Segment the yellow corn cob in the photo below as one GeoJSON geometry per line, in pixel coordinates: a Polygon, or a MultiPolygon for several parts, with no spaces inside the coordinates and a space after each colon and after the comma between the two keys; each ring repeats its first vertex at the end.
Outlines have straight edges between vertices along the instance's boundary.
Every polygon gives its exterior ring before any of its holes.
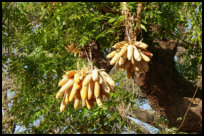
{"type": "Polygon", "coordinates": [[[137,42],[136,40],[135,45],[140,48],[145,49],[149,46],[148,45],[142,42],[137,42]]]}
{"type": "Polygon", "coordinates": [[[117,52],[118,51],[112,51],[112,52],[108,54],[106,58],[109,59],[113,57],[114,57],[117,52]]]}
{"type": "Polygon", "coordinates": [[[98,70],[96,69],[95,68],[92,72],[92,77],[93,81],[97,81],[98,79],[98,70]]]}
{"type": "Polygon", "coordinates": [[[65,93],[66,97],[65,98],[65,103],[68,104],[70,103],[69,99],[70,93],[72,89],[71,87],[70,89],[66,90],[65,93]]]}
{"type": "Polygon", "coordinates": [[[88,84],[84,82],[83,81],[82,90],[80,91],[81,99],[84,100],[87,98],[88,94],[88,84]]]}
{"type": "Polygon", "coordinates": [[[122,48],[119,53],[120,57],[124,55],[125,55],[126,51],[127,53],[128,45],[126,43],[122,48]]]}
{"type": "Polygon", "coordinates": [[[96,102],[99,107],[102,108],[102,99],[101,94],[100,96],[96,98],[96,102]]]}
{"type": "Polygon", "coordinates": [[[149,62],[150,60],[150,58],[141,52],[140,51],[141,56],[144,61],[149,62]]]}
{"type": "Polygon", "coordinates": [[[80,74],[79,73],[75,73],[74,77],[74,81],[75,83],[79,83],[80,81],[80,74]]]}
{"type": "Polygon", "coordinates": [[[58,87],[61,87],[67,83],[69,79],[68,80],[67,76],[63,76],[63,79],[60,81],[59,82],[58,87]]]}
{"type": "Polygon", "coordinates": [[[87,84],[87,86],[90,81],[92,77],[92,74],[89,74],[84,78],[83,83],[83,84],[87,84]]]}
{"type": "Polygon", "coordinates": [[[75,95],[76,95],[78,90],[80,89],[80,85],[78,83],[74,83],[74,84],[69,97],[69,101],[75,100],[74,99],[75,95]]]}
{"type": "Polygon", "coordinates": [[[141,61],[141,56],[137,48],[135,46],[133,47],[134,49],[134,56],[135,60],[140,61],[141,61]]]}
{"type": "Polygon", "coordinates": [[[80,97],[80,96],[79,92],[78,92],[75,97],[74,102],[74,108],[77,109],[79,105],[80,97]]]}
{"type": "Polygon", "coordinates": [[[96,98],[99,97],[100,93],[100,86],[98,82],[96,81],[94,85],[94,95],[96,98]]]}
{"type": "Polygon", "coordinates": [[[127,56],[128,60],[132,60],[131,59],[133,55],[133,50],[134,52],[133,47],[131,44],[128,46],[127,52],[127,56]]]}
{"type": "Polygon", "coordinates": [[[105,71],[101,71],[100,73],[104,80],[112,87],[116,86],[115,85],[115,83],[112,79],[105,71]]]}
{"type": "Polygon", "coordinates": [[[63,86],[62,87],[58,92],[56,96],[56,98],[60,98],[65,92],[67,90],[71,87],[73,86],[74,82],[74,81],[75,80],[71,79],[63,86]]]}
{"type": "Polygon", "coordinates": [[[119,52],[118,54],[117,52],[110,62],[110,65],[114,65],[120,58],[119,52]]]}
{"type": "Polygon", "coordinates": [[[60,112],[63,112],[65,110],[66,106],[65,99],[65,94],[64,96],[60,106],[60,112]]]}
{"type": "Polygon", "coordinates": [[[89,83],[88,88],[88,99],[91,99],[93,95],[94,91],[94,81],[92,79],[89,83]]]}

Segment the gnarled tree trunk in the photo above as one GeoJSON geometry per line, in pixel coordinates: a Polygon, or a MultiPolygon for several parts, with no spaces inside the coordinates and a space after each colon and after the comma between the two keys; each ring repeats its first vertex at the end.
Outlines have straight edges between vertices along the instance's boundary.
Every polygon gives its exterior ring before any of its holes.
{"type": "MultiPolygon", "coordinates": [[[[154,56],[150,64],[150,69],[148,73],[141,73],[139,74],[135,73],[133,77],[135,81],[146,95],[149,103],[154,110],[159,114],[165,117],[169,120],[169,126],[175,126],[179,127],[181,125],[181,121],[177,121],[178,116],[183,118],[189,104],[193,96],[196,89],[191,83],[187,81],[182,77],[180,76],[175,67],[174,56],[176,52],[176,46],[177,42],[172,40],[169,41],[159,41],[160,46],[153,52],[154,56]]],[[[187,132],[197,132],[202,133],[202,93],[200,89],[195,98],[194,104],[192,104],[189,110],[183,125],[182,124],[181,130],[187,132]]]]}

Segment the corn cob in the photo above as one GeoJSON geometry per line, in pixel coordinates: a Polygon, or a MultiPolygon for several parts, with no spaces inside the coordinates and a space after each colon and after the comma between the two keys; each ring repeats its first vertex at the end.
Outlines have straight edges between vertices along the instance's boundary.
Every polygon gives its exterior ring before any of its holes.
{"type": "Polygon", "coordinates": [[[69,101],[75,100],[74,99],[74,98],[77,93],[78,89],[80,89],[80,85],[78,83],[74,83],[74,84],[69,97],[69,101]]]}
{"type": "Polygon", "coordinates": [[[88,84],[90,81],[92,77],[92,74],[88,74],[85,78],[84,77],[83,84],[89,85],[88,84]]]}
{"type": "Polygon", "coordinates": [[[80,81],[80,74],[79,73],[75,73],[74,77],[74,81],[75,83],[79,83],[80,81]]]}
{"type": "Polygon", "coordinates": [[[115,83],[112,79],[105,71],[101,71],[100,73],[105,81],[111,86],[114,87],[115,85],[115,83]]]}
{"type": "Polygon", "coordinates": [[[80,97],[80,96],[79,92],[78,92],[75,97],[74,102],[74,108],[77,109],[79,105],[80,97]]]}
{"type": "Polygon", "coordinates": [[[60,112],[63,112],[64,111],[66,107],[65,100],[65,94],[64,96],[60,106],[60,112]]]}
{"type": "Polygon", "coordinates": [[[145,49],[149,46],[148,45],[142,42],[138,42],[136,41],[135,43],[137,47],[144,49],[145,49]]]}
{"type": "Polygon", "coordinates": [[[99,97],[100,93],[100,86],[98,82],[96,81],[94,85],[94,95],[96,98],[99,97]]]}
{"type": "Polygon", "coordinates": [[[114,57],[117,52],[118,51],[112,51],[112,52],[108,54],[106,58],[109,59],[114,57]]]}
{"type": "Polygon", "coordinates": [[[65,98],[65,103],[68,104],[70,103],[69,99],[70,93],[72,89],[71,87],[70,89],[66,90],[65,93],[66,97],[65,98]]]}
{"type": "Polygon", "coordinates": [[[141,52],[140,53],[141,55],[143,60],[147,62],[151,61],[150,60],[150,58],[141,52]]]}
{"type": "Polygon", "coordinates": [[[88,88],[88,99],[91,99],[93,95],[94,91],[94,83],[92,79],[89,83],[88,88]]]}
{"type": "Polygon", "coordinates": [[[120,51],[119,54],[120,58],[122,56],[127,52],[128,46],[129,45],[125,44],[120,51]]]}
{"type": "Polygon", "coordinates": [[[110,62],[110,65],[114,65],[120,58],[119,52],[118,54],[117,52],[110,62]]]}
{"type": "Polygon", "coordinates": [[[88,84],[87,83],[83,81],[82,90],[81,89],[80,93],[82,100],[85,100],[87,98],[88,94],[88,84]]]}
{"type": "Polygon", "coordinates": [[[67,83],[69,79],[68,80],[67,76],[63,76],[63,79],[60,81],[59,82],[58,87],[61,87],[67,83]]]}
{"type": "Polygon", "coordinates": [[[74,81],[75,80],[71,79],[63,86],[62,87],[58,92],[56,96],[56,98],[60,98],[65,92],[67,90],[71,87],[72,87],[73,83],[74,85],[74,81]]]}

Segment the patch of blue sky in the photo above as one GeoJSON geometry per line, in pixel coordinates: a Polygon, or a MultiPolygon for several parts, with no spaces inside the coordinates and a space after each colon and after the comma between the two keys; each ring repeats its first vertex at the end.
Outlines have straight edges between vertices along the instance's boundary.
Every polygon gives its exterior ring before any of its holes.
{"type": "Polygon", "coordinates": [[[143,128],[147,130],[152,134],[157,134],[159,130],[159,129],[156,128],[151,125],[146,123],[134,118],[127,116],[126,117],[130,119],[143,128]]]}

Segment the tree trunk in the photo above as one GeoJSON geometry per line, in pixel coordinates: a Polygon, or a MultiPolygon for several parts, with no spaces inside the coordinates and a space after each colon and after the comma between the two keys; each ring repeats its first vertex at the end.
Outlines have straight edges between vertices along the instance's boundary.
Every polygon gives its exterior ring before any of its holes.
{"type": "MultiPolygon", "coordinates": [[[[148,73],[135,73],[133,76],[135,81],[146,95],[149,103],[154,110],[159,114],[165,117],[169,120],[169,125],[170,127],[174,126],[179,127],[182,121],[177,121],[177,117],[182,117],[183,120],[184,115],[196,89],[191,83],[187,81],[182,77],[180,76],[175,67],[174,56],[176,52],[177,42],[172,40],[167,42],[163,41],[159,41],[160,46],[156,48],[153,52],[154,56],[149,64],[150,68],[148,73]]],[[[188,112],[184,123],[181,128],[181,131],[190,132],[188,133],[195,132],[202,133],[202,93],[200,89],[195,97],[194,105],[192,104],[188,112]]]]}

